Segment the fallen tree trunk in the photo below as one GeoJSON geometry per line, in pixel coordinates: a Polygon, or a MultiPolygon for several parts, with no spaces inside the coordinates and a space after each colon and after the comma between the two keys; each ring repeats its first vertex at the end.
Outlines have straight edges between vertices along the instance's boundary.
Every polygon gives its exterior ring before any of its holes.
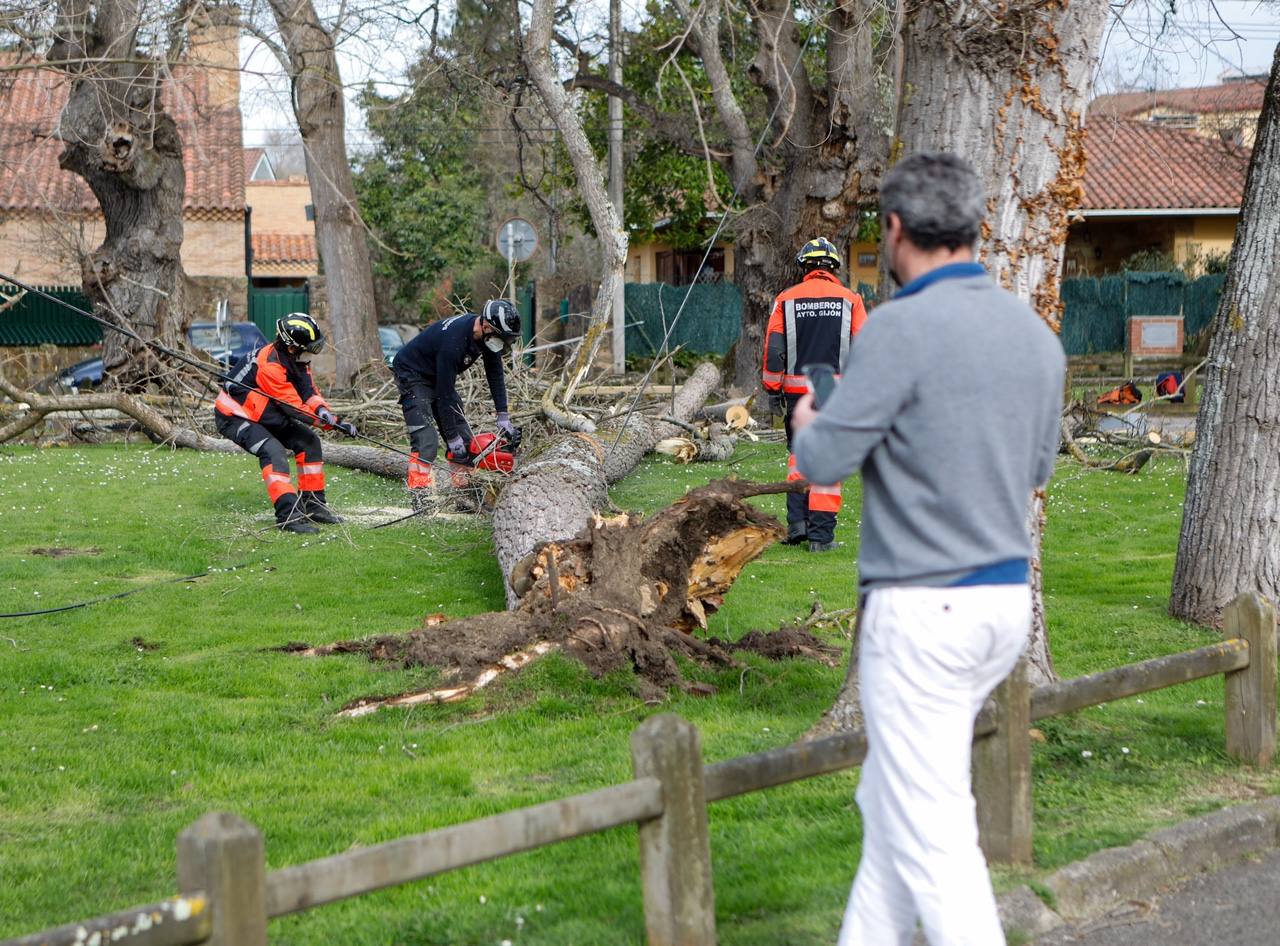
{"type": "Polygon", "coordinates": [[[296,645],[290,648],[309,655],[362,652],[375,660],[444,669],[445,685],[415,693],[355,700],[340,712],[346,716],[364,715],[381,707],[451,702],[465,698],[507,672],[518,670],[543,654],[558,651],[582,662],[596,675],[627,667],[634,671],[646,696],[657,696],[675,684],[695,689],[683,679],[673,655],[722,666],[736,665],[727,645],[695,638],[687,631],[706,622],[744,566],[785,533],[780,522],[743,501],[746,497],[795,490],[797,483],[757,484],[722,479],[694,490],[650,518],[592,516],[571,540],[541,543],[514,566],[512,578],[519,597],[515,609],[442,622],[433,614],[421,628],[406,635],[384,636],[312,648],[296,645]]]}
{"type": "MultiPolygon", "coordinates": [[[[497,499],[493,515],[493,535],[498,561],[504,578],[508,607],[514,607],[518,599],[510,584],[512,569],[541,542],[566,540],[578,534],[594,513],[608,503],[607,486],[624,478],[661,439],[681,433],[681,427],[634,412],[605,422],[592,433],[574,432],[554,438],[547,447],[517,470],[497,499]]],[[[676,421],[688,423],[720,382],[719,371],[712,365],[703,363],[693,373],[674,398],[671,415],[676,421]]]]}
{"type": "MultiPolygon", "coordinates": [[[[19,390],[0,375],[0,391],[16,402],[28,404],[28,410],[0,427],[0,443],[13,439],[42,422],[51,413],[77,413],[96,410],[114,410],[133,418],[155,442],[209,452],[242,453],[242,449],[224,438],[211,436],[173,422],[138,396],[117,392],[101,392],[73,395],[45,395],[19,390]]],[[[324,459],[329,463],[392,478],[403,479],[407,471],[407,457],[380,448],[354,446],[325,442],[324,459]]]]}

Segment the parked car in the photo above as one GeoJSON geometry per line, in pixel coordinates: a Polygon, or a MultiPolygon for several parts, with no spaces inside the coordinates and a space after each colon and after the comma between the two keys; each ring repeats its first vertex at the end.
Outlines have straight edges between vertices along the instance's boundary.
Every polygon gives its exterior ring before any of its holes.
{"type": "Polygon", "coordinates": [[[378,330],[380,345],[384,359],[389,366],[397,352],[404,346],[405,342],[401,335],[395,328],[388,326],[380,326],[378,330]]]}
{"type": "MultiPolygon", "coordinates": [[[[239,358],[266,344],[267,340],[256,324],[248,322],[226,323],[220,329],[215,322],[192,323],[187,333],[189,343],[194,347],[205,352],[224,367],[228,367],[239,358]]],[[[63,388],[88,390],[101,384],[103,377],[103,361],[100,356],[75,363],[58,374],[57,381],[63,388]]]]}

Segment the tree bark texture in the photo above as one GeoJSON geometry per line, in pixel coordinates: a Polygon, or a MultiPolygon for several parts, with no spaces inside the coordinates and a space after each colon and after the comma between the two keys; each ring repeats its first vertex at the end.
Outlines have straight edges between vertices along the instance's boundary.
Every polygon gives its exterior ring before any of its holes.
{"type": "Polygon", "coordinates": [[[904,29],[904,77],[899,100],[898,136],[893,149],[902,154],[920,150],[955,152],[973,163],[986,187],[988,211],[980,247],[981,259],[999,283],[1031,304],[1055,331],[1061,322],[1060,278],[1069,214],[1082,200],[1085,157],[1083,120],[1109,6],[1101,0],[1075,0],[1046,4],[1030,0],[997,4],[955,5],[934,0],[915,8],[904,29]]]}
{"type": "MultiPolygon", "coordinates": [[[[186,178],[181,137],[174,119],[167,113],[160,96],[168,65],[139,48],[137,10],[122,0],[105,0],[93,5],[72,0],[58,0],[55,38],[46,58],[71,78],[69,97],[59,119],[58,136],[63,144],[58,165],[84,179],[101,207],[105,225],[105,241],[81,262],[83,287],[98,316],[169,347],[183,347],[190,315],[186,310],[186,278],[180,260],[186,178]]],[[[108,385],[137,390],[164,375],[152,350],[119,332],[107,332],[104,341],[104,370],[108,385]]]]}
{"type": "MultiPolygon", "coordinates": [[[[620,220],[620,211],[608,197],[604,172],[596,158],[581,122],[557,73],[550,52],[556,9],[553,0],[533,0],[528,31],[522,46],[522,59],[545,107],[558,129],[600,244],[602,268],[601,284],[592,306],[591,325],[607,326],[611,323],[614,300],[623,282],[628,249],[628,235],[620,220]]],[[[604,335],[603,331],[594,334],[584,366],[591,366],[604,335]]],[[[569,382],[569,397],[579,379],[575,378],[569,382]]]]}
{"type": "MultiPolygon", "coordinates": [[[[493,515],[493,536],[498,561],[503,575],[509,608],[519,600],[511,585],[512,569],[541,542],[565,540],[577,535],[594,513],[608,503],[607,486],[624,478],[661,439],[682,432],[679,426],[634,413],[603,425],[593,433],[566,433],[555,438],[543,451],[520,467],[498,496],[493,515]]],[[[711,364],[702,364],[694,371],[675,399],[671,416],[686,423],[698,411],[719,382],[719,371],[711,364]]]]}
{"type": "MultiPolygon", "coordinates": [[[[979,256],[999,283],[1028,302],[1056,332],[1060,325],[1060,274],[1070,212],[1083,199],[1084,147],[1083,119],[1108,7],[1100,0],[1073,0],[1045,5],[1031,0],[1011,4],[959,6],[932,0],[913,8],[903,28],[903,78],[899,94],[898,134],[892,147],[895,157],[915,151],[951,151],[972,162],[987,189],[987,210],[979,256]]],[[[1027,653],[1032,686],[1056,680],[1045,622],[1039,550],[1044,516],[1044,493],[1029,497],[1028,525],[1036,552],[1032,563],[1033,625],[1027,653]]],[[[856,642],[845,683],[814,735],[849,725],[859,719],[856,642]]]]}
{"type": "MultiPolygon", "coordinates": [[[[1109,7],[1103,0],[1074,0],[1049,4],[1023,0],[1012,5],[959,7],[935,1],[919,6],[904,27],[904,82],[900,94],[898,145],[904,154],[921,149],[957,152],[974,164],[987,190],[987,212],[979,250],[981,259],[1000,284],[1029,303],[1056,333],[1061,320],[1060,281],[1069,214],[1082,201],[1085,158],[1083,121],[1109,7]]],[[[1055,679],[1047,639],[1038,561],[1043,518],[1044,495],[1038,492],[1027,515],[1037,553],[1033,568],[1036,618],[1029,653],[1032,686],[1055,679]]]]}
{"type": "Polygon", "coordinates": [[[338,389],[349,388],[360,370],[381,359],[371,264],[364,226],[358,214],[354,187],[345,141],[344,92],[335,51],[334,32],[324,27],[311,0],[268,0],[284,43],[285,65],[293,86],[292,105],[302,140],[308,179],[314,204],[317,246],[325,275],[338,389]]]}
{"type": "Polygon", "coordinates": [[[1239,593],[1256,591],[1275,602],[1280,596],[1280,396],[1280,277],[1275,268],[1280,255],[1280,51],[1277,47],[1260,117],[1245,189],[1243,205],[1215,324],[1203,384],[1169,609],[1174,616],[1204,624],[1220,624],[1224,607],[1239,593]]]}

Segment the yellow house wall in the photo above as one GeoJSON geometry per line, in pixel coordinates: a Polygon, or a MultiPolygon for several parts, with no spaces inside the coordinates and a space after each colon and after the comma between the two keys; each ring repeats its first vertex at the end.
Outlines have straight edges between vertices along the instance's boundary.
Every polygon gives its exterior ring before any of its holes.
{"type": "Polygon", "coordinates": [[[873,286],[877,285],[879,281],[879,246],[877,242],[863,241],[853,241],[849,244],[847,260],[847,266],[850,287],[856,289],[860,282],[873,286]],[[870,254],[874,260],[869,263],[860,263],[860,257],[865,257],[870,254]]]}
{"type": "Polygon", "coordinates": [[[184,223],[184,238],[181,254],[182,265],[189,276],[237,277],[245,275],[245,237],[243,220],[188,220],[184,223]]]}
{"type": "Polygon", "coordinates": [[[42,285],[77,285],[82,280],[78,254],[100,244],[103,238],[102,220],[93,218],[78,220],[68,218],[57,222],[27,215],[17,215],[0,220],[0,264],[4,267],[3,271],[23,280],[42,285]]]}
{"type": "Polygon", "coordinates": [[[1229,253],[1233,244],[1238,219],[1235,215],[1230,217],[1209,217],[1195,218],[1190,229],[1180,241],[1175,241],[1175,252],[1179,260],[1185,260],[1188,253],[1197,252],[1201,255],[1217,255],[1229,253]]]}
{"type": "MultiPolygon", "coordinates": [[[[629,245],[627,262],[625,270],[625,281],[632,283],[650,283],[656,281],[656,254],[669,251],[673,248],[663,241],[629,245]]],[[[725,259],[724,279],[732,280],[735,269],[735,257],[733,245],[725,241],[717,241],[714,247],[724,249],[725,259]]]]}
{"type": "Polygon", "coordinates": [[[305,181],[289,182],[245,182],[245,201],[252,210],[251,221],[252,229],[258,233],[292,233],[315,234],[314,222],[306,219],[306,207],[313,202],[309,184],[305,181]]]}
{"type": "MultiPolygon", "coordinates": [[[[0,270],[40,284],[55,285],[78,284],[81,280],[79,257],[101,244],[104,234],[103,221],[96,217],[79,220],[64,218],[57,221],[26,215],[18,215],[0,220],[0,264],[7,268],[0,270]]],[[[189,276],[237,277],[245,274],[243,221],[239,219],[215,220],[188,220],[184,220],[184,239],[181,255],[183,267],[189,276]]]]}

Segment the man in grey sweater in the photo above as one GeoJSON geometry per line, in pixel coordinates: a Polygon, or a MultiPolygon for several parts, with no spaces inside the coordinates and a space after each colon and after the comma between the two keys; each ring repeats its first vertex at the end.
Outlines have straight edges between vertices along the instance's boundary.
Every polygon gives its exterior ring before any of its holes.
{"type": "Polygon", "coordinates": [[[840,946],[908,944],[919,918],[932,946],[991,946],[1004,943],[978,836],[969,776],[972,724],[988,693],[1009,673],[1023,650],[1030,626],[1028,506],[1034,490],[1049,480],[1057,452],[1065,356],[1055,335],[1024,302],[996,286],[973,256],[986,201],[973,167],[955,155],[919,153],[902,160],[884,177],[880,201],[883,252],[901,291],[873,312],[845,362],[842,380],[818,413],[807,397],[796,407],[794,451],[798,469],[810,482],[834,483],[861,469],[864,482],[858,581],[864,596],[859,635],[860,692],[870,745],[857,793],[864,820],[863,853],[839,939],[840,946]]]}

